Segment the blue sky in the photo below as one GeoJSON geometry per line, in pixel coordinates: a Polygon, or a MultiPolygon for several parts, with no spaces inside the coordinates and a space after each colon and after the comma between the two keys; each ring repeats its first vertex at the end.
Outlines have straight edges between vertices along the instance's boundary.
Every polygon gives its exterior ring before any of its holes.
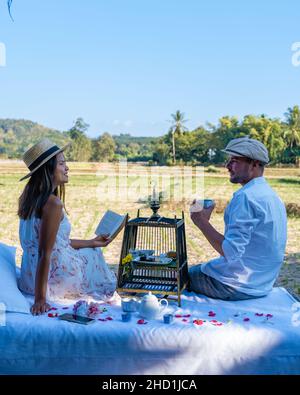
{"type": "Polygon", "coordinates": [[[126,132],[138,136],[157,136],[166,133],[169,127],[170,114],[178,110],[184,112],[188,121],[187,126],[192,129],[207,122],[216,123],[222,115],[234,115],[240,118],[247,114],[266,114],[272,117],[282,117],[288,107],[300,103],[300,68],[292,65],[292,44],[300,41],[300,1],[242,1],[159,0],[13,0],[12,11],[14,22],[10,19],[6,6],[6,0],[0,0],[0,41],[6,50],[6,67],[0,67],[0,118],[25,118],[62,131],[69,129],[77,117],[82,117],[90,125],[88,136],[97,136],[106,131],[115,134],[126,132]]]}

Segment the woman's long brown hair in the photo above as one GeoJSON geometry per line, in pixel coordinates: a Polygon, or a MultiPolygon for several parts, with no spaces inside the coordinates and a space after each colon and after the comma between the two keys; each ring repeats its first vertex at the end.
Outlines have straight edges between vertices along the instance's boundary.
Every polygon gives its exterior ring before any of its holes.
{"type": "Polygon", "coordinates": [[[25,187],[19,199],[19,203],[18,214],[19,218],[25,220],[30,218],[34,215],[36,217],[41,218],[42,214],[42,210],[48,199],[51,194],[58,196],[64,204],[65,198],[65,189],[64,184],[60,186],[53,191],[53,186],[52,181],[57,162],[56,156],[54,156],[36,171],[32,175],[25,187]]]}

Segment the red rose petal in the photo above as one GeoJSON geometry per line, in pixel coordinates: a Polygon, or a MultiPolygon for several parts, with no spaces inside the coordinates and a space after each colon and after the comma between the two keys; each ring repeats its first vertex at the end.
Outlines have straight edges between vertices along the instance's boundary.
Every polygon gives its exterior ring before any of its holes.
{"type": "Polygon", "coordinates": [[[113,318],[109,316],[110,317],[106,317],[106,320],[113,320],[113,318]]]}
{"type": "Polygon", "coordinates": [[[216,316],[216,313],[212,312],[210,312],[209,311],[208,316],[212,317],[216,316]]]}
{"type": "Polygon", "coordinates": [[[147,324],[147,322],[143,319],[139,319],[137,322],[137,324],[141,324],[139,325],[143,324],[147,324]]]}
{"type": "Polygon", "coordinates": [[[242,320],[244,321],[246,322],[251,320],[249,319],[251,318],[246,317],[242,320]]]}
{"type": "Polygon", "coordinates": [[[179,314],[177,314],[176,313],[175,318],[181,318],[183,316],[179,314]]]}
{"type": "Polygon", "coordinates": [[[219,322],[216,320],[210,320],[210,323],[215,326],[221,326],[224,324],[220,322],[219,322]]]}
{"type": "Polygon", "coordinates": [[[260,317],[264,315],[263,313],[255,313],[255,317],[256,316],[260,317]]]}
{"type": "Polygon", "coordinates": [[[182,316],[183,317],[189,318],[191,315],[191,314],[187,314],[182,316]]]}
{"type": "Polygon", "coordinates": [[[51,310],[57,310],[57,308],[56,307],[52,307],[51,310]]]}
{"type": "Polygon", "coordinates": [[[274,316],[271,314],[266,314],[267,319],[268,318],[272,318],[274,316]]]}
{"type": "Polygon", "coordinates": [[[193,323],[197,325],[203,325],[204,321],[200,319],[196,319],[192,321],[194,322],[193,323]]]}
{"type": "Polygon", "coordinates": [[[188,320],[184,318],[181,320],[184,322],[188,322],[188,320]]]}

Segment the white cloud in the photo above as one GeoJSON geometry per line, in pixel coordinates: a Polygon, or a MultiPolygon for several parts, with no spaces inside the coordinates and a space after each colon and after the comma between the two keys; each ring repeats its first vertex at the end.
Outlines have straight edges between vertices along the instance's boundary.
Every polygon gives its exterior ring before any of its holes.
{"type": "Polygon", "coordinates": [[[133,122],[130,120],[126,120],[125,122],[124,120],[124,125],[125,127],[129,127],[133,125],[133,122]]]}

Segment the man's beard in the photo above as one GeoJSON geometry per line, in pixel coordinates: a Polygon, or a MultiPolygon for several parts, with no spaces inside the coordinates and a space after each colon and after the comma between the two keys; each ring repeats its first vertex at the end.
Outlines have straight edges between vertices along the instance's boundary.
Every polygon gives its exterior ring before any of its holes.
{"type": "Polygon", "coordinates": [[[240,177],[236,175],[231,175],[230,173],[230,182],[236,184],[236,183],[240,183],[240,177]]]}
{"type": "Polygon", "coordinates": [[[245,175],[238,174],[240,175],[234,174],[236,175],[230,175],[230,182],[234,184],[243,184],[249,181],[249,178],[244,174],[245,175]]]}

